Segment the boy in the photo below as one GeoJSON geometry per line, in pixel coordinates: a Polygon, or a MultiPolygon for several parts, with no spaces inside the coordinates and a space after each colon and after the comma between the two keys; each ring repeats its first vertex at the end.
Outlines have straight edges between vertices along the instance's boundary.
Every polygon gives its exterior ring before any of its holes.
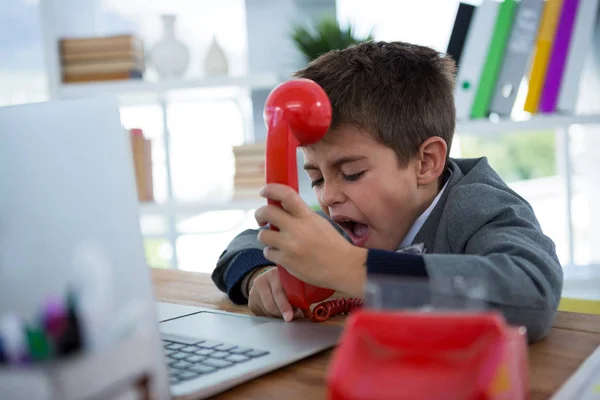
{"type": "Polygon", "coordinates": [[[530,205],[507,186],[484,159],[449,159],[449,152],[455,127],[454,83],[456,66],[450,58],[429,48],[400,42],[371,42],[325,54],[297,73],[297,77],[312,79],[324,89],[331,101],[333,117],[329,132],[324,139],[312,146],[303,148],[306,171],[310,177],[322,211],[320,215],[312,211],[292,189],[282,185],[268,185],[260,192],[263,197],[281,201],[284,209],[265,205],[254,214],[260,226],[276,225],[280,232],[265,229],[249,230],[237,235],[222,254],[212,275],[214,283],[236,303],[247,303],[255,314],[291,319],[302,316],[300,310],[293,310],[282,290],[275,264],[279,263],[303,281],[338,291],[353,297],[364,297],[366,280],[373,274],[390,274],[420,278],[440,283],[460,277],[479,279],[487,286],[484,301],[502,312],[509,322],[527,327],[530,342],[539,340],[547,335],[556,312],[562,289],[562,273],[553,242],[544,235],[530,205]],[[411,245],[421,245],[424,251],[419,253],[398,250],[411,245]]]}

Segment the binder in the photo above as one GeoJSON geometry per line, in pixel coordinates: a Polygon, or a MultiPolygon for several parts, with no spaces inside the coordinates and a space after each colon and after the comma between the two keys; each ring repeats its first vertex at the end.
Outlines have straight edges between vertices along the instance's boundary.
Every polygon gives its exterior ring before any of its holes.
{"type": "Polygon", "coordinates": [[[563,0],[563,5],[556,32],[553,47],[548,66],[546,77],[541,96],[539,108],[542,113],[553,113],[555,110],[561,81],[564,70],[567,54],[571,39],[578,6],[580,0],[563,0]]]}
{"type": "Polygon", "coordinates": [[[473,13],[475,9],[474,5],[464,3],[460,2],[450,39],[448,44],[446,53],[452,57],[455,61],[458,70],[460,65],[460,61],[464,46],[468,30],[472,20],[473,13]]]}
{"type": "Polygon", "coordinates": [[[510,116],[512,111],[519,87],[526,72],[527,67],[532,57],[535,41],[539,26],[544,6],[544,0],[522,0],[518,6],[503,60],[501,70],[496,85],[492,102],[490,108],[491,112],[504,116],[510,116]]]}
{"type": "Polygon", "coordinates": [[[498,76],[499,70],[501,66],[508,38],[513,22],[517,5],[516,0],[504,0],[500,6],[497,19],[494,25],[494,31],[485,62],[484,67],[477,90],[471,113],[471,118],[481,118],[487,116],[490,104],[498,76]]]}
{"type": "Polygon", "coordinates": [[[529,85],[524,110],[531,113],[536,113],[538,110],[539,102],[546,75],[546,72],[554,38],[558,20],[562,6],[563,0],[547,0],[540,25],[540,27],[536,41],[536,47],[532,67],[529,76],[529,85]]]}
{"type": "Polygon", "coordinates": [[[461,59],[461,66],[458,70],[455,91],[455,100],[457,115],[457,120],[465,120],[469,119],[478,84],[481,76],[491,40],[500,5],[497,1],[491,0],[483,0],[480,6],[475,9],[472,19],[472,23],[468,31],[461,59]]]}
{"type": "Polygon", "coordinates": [[[591,45],[594,31],[598,16],[599,6],[599,0],[580,0],[575,21],[575,24],[569,48],[562,80],[560,85],[558,101],[555,111],[570,114],[574,114],[579,89],[580,77],[582,73],[585,60],[591,45]]]}

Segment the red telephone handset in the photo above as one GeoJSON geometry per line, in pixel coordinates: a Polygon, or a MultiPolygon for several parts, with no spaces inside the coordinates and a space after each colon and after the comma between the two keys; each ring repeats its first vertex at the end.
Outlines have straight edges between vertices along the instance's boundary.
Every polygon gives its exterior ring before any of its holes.
{"type": "MultiPolygon", "coordinates": [[[[305,146],[318,142],[328,131],[331,121],[331,104],[324,90],[314,81],[306,79],[294,79],[281,84],[272,90],[267,99],[264,110],[264,118],[267,128],[266,153],[266,183],[278,183],[288,185],[298,192],[298,178],[296,152],[299,145],[305,146]]],[[[334,290],[314,286],[306,283],[294,277],[282,265],[277,265],[282,286],[292,306],[309,311],[311,304],[325,300],[333,294],[334,290]]],[[[282,207],[280,203],[269,199],[267,204],[273,204],[282,207]]],[[[269,227],[274,230],[279,230],[274,226],[269,227]]]]}

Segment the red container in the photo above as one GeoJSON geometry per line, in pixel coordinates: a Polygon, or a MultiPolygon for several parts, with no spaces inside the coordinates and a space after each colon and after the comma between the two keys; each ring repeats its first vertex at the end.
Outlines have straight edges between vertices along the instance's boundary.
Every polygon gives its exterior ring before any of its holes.
{"type": "Polygon", "coordinates": [[[529,398],[528,389],[527,340],[525,329],[507,326],[502,316],[494,312],[477,314],[459,313],[428,313],[391,311],[380,311],[364,309],[355,311],[349,316],[339,345],[335,351],[327,375],[328,398],[332,400],[435,400],[520,400],[529,398]]]}

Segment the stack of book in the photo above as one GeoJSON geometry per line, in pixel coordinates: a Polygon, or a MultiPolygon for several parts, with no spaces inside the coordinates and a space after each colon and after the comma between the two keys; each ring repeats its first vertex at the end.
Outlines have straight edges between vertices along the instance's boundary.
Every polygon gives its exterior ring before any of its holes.
{"type": "Polygon", "coordinates": [[[241,200],[255,199],[259,198],[259,190],[266,184],[265,158],[266,152],[266,143],[261,142],[257,143],[247,144],[233,147],[235,163],[234,190],[234,199],[241,200]]]}
{"type": "Polygon", "coordinates": [[[60,59],[63,83],[70,83],[138,79],[142,79],[145,69],[143,42],[132,35],[119,35],[121,36],[74,38],[64,38],[59,41],[60,59]]]}
{"type": "Polygon", "coordinates": [[[516,105],[515,101],[520,87],[525,82],[526,98],[523,110],[532,114],[541,113],[555,113],[574,114],[580,78],[587,52],[591,45],[598,14],[598,0],[484,0],[477,6],[460,2],[447,52],[457,63],[457,75],[455,97],[458,120],[482,118],[492,113],[509,117],[516,105]]]}

